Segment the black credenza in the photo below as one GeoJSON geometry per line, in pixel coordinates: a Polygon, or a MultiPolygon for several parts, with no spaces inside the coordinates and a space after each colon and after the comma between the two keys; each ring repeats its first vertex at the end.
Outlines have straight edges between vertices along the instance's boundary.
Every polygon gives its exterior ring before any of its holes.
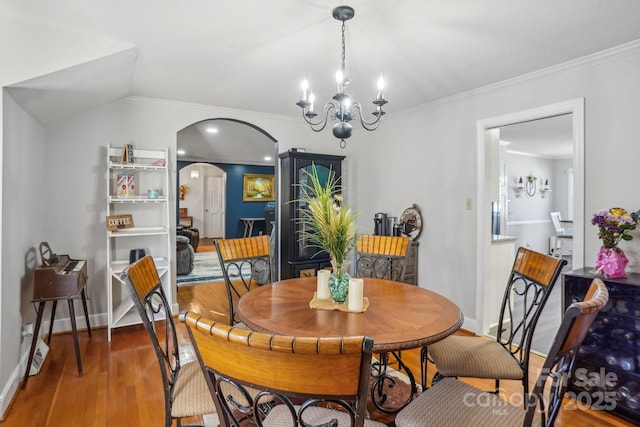
{"type": "MultiPolygon", "coordinates": [[[[640,425],[640,274],[628,273],[627,277],[620,279],[602,278],[609,291],[609,301],[594,321],[590,330],[578,352],[569,387],[568,397],[574,400],[573,406],[589,405],[593,408],[609,411],[640,425]]],[[[593,278],[593,268],[583,268],[563,274],[563,304],[565,308],[576,300],[582,300],[593,278]]]]}

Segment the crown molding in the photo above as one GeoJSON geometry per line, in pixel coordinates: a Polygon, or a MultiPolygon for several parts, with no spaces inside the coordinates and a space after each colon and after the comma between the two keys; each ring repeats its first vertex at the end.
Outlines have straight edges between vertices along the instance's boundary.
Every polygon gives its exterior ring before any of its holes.
{"type": "Polygon", "coordinates": [[[294,122],[298,121],[297,117],[267,113],[209,105],[170,100],[166,99],[137,96],[129,96],[120,100],[126,103],[140,105],[148,105],[163,106],[185,110],[210,113],[217,116],[226,115],[230,117],[238,118],[239,115],[244,117],[271,120],[284,120],[294,122]]]}
{"type": "Polygon", "coordinates": [[[396,111],[393,116],[400,116],[408,113],[421,111],[459,100],[507,87],[552,74],[572,72],[604,63],[609,62],[635,54],[640,50],[640,39],[638,39],[618,46],[545,68],[509,79],[504,80],[457,94],[436,100],[400,111],[396,111]]]}

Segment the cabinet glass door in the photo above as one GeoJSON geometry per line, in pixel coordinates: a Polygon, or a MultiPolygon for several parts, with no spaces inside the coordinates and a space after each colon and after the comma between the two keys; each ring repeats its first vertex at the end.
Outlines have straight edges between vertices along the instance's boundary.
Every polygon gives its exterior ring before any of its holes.
{"type": "MultiPolygon", "coordinates": [[[[296,191],[296,208],[298,211],[297,218],[304,218],[302,211],[309,208],[304,202],[299,201],[303,187],[307,189],[310,184],[309,174],[313,173],[315,169],[322,185],[326,185],[330,175],[335,172],[332,167],[321,164],[313,163],[308,163],[303,166],[298,167],[297,178],[299,185],[296,191]]],[[[306,259],[310,258],[317,253],[322,249],[311,246],[308,238],[303,238],[306,234],[304,227],[306,226],[304,222],[300,221],[296,226],[296,237],[298,244],[298,257],[306,259]]]]}

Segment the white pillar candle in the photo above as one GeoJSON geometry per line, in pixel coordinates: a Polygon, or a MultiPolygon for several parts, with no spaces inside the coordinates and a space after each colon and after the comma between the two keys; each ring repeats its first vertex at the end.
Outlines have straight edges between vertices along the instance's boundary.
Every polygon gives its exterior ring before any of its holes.
{"type": "Polygon", "coordinates": [[[363,279],[359,278],[351,278],[349,281],[348,304],[348,310],[351,311],[358,311],[358,312],[363,310],[363,279]]]}
{"type": "Polygon", "coordinates": [[[316,297],[323,300],[331,298],[328,282],[331,272],[328,270],[323,269],[318,271],[317,276],[317,288],[316,297]]]}

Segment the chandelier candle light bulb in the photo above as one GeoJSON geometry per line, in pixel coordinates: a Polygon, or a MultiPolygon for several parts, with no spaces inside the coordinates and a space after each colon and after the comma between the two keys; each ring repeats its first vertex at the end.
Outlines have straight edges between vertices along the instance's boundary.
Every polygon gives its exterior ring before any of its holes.
{"type": "Polygon", "coordinates": [[[343,93],[343,74],[341,70],[338,70],[336,73],[337,93],[343,93]]]}
{"type": "Polygon", "coordinates": [[[314,111],[314,106],[315,96],[311,91],[308,98],[309,105],[308,110],[311,113],[315,112],[314,111]]]}
{"type": "Polygon", "coordinates": [[[363,279],[359,278],[349,278],[348,304],[348,311],[361,312],[364,306],[363,287],[363,279]]]}
{"type": "Polygon", "coordinates": [[[331,299],[331,296],[328,284],[329,278],[331,274],[330,270],[323,269],[318,271],[317,276],[317,287],[316,296],[318,299],[325,300],[331,299]]]}
{"type": "Polygon", "coordinates": [[[383,98],[383,92],[385,84],[384,78],[383,77],[381,73],[377,83],[378,92],[376,98],[378,100],[382,100],[383,98]]]}

